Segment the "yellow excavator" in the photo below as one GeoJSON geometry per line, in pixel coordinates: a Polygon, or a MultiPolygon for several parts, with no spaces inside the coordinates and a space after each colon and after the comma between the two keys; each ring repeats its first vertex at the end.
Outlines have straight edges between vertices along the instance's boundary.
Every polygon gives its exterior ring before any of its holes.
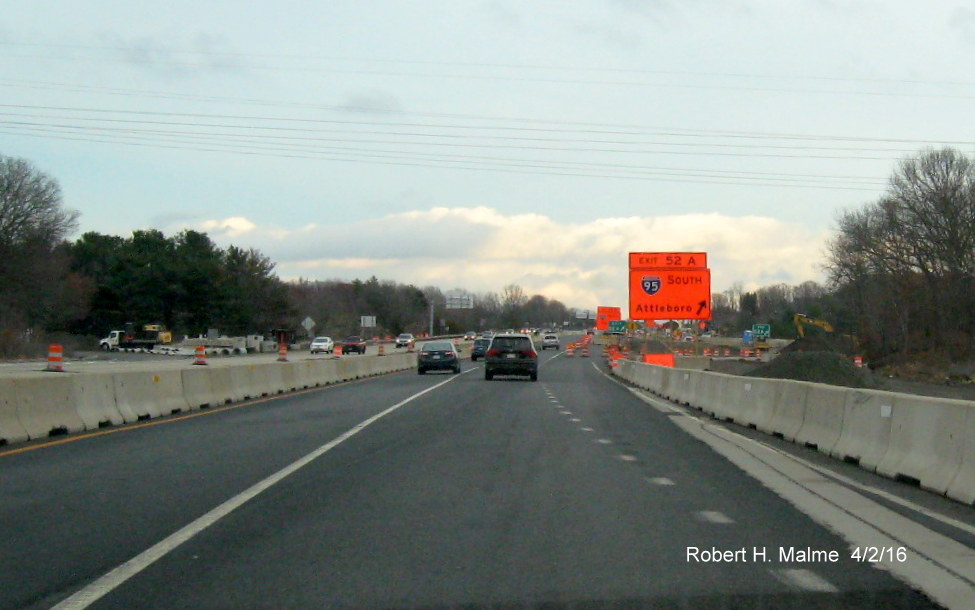
{"type": "Polygon", "coordinates": [[[822,320],[812,318],[803,314],[796,313],[793,318],[793,322],[796,327],[798,338],[805,338],[805,333],[804,326],[809,325],[816,326],[822,329],[826,332],[830,333],[834,332],[834,328],[829,322],[822,320]]]}

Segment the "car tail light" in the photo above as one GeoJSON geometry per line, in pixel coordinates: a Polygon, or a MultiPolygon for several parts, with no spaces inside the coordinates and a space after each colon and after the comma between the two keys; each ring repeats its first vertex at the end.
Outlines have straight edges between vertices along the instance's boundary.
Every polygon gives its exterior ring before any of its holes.
{"type": "Polygon", "coordinates": [[[501,350],[497,349],[492,349],[487,351],[486,355],[488,356],[495,357],[501,355],[501,350]]]}

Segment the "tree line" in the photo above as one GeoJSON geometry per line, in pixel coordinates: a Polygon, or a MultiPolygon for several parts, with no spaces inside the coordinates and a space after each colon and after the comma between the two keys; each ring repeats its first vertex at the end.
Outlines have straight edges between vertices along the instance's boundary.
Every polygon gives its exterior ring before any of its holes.
{"type": "MultiPolygon", "coordinates": [[[[275,327],[297,329],[307,316],[316,322],[315,332],[339,335],[361,332],[360,316],[376,316],[379,327],[367,331],[377,334],[422,333],[433,327],[434,332],[549,326],[575,321],[571,310],[558,300],[527,294],[516,284],[505,286],[500,293],[470,294],[459,288],[447,294],[437,287],[419,287],[380,279],[283,282],[275,273],[275,264],[258,250],[216,246],[205,233],[188,230],[169,237],[156,230],[136,231],[128,238],[89,232],[74,241],[67,240],[78,227],[78,213],[64,207],[59,183],[24,160],[0,155],[0,355],[12,354],[18,343],[41,331],[65,331],[96,336],[127,323],[162,323],[179,334],[196,335],[214,327],[227,334],[266,333],[275,327]],[[448,295],[471,295],[472,308],[447,309],[448,295]]],[[[739,283],[714,296],[712,327],[731,335],[758,323],[771,323],[774,337],[794,337],[793,313],[829,320],[839,332],[857,337],[865,355],[875,360],[932,350],[956,358],[972,357],[975,334],[975,161],[953,149],[925,150],[901,162],[891,176],[887,190],[876,201],[841,213],[824,262],[828,284],[773,285],[746,292],[739,283]]]]}

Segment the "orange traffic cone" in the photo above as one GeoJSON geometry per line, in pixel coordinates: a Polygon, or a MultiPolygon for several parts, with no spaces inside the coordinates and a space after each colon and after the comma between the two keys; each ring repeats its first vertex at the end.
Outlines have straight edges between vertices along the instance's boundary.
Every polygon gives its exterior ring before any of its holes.
{"type": "Polygon", "coordinates": [[[194,365],[207,365],[206,354],[205,346],[201,345],[197,345],[195,349],[195,358],[194,365]]]}

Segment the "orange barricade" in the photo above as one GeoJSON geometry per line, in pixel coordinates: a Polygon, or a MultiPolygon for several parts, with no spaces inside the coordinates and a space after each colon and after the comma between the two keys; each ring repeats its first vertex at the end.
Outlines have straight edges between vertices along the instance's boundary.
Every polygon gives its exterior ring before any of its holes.
{"type": "Polygon", "coordinates": [[[47,369],[49,371],[63,372],[63,346],[59,344],[51,344],[49,347],[49,352],[48,356],[47,369]]]}
{"type": "Polygon", "coordinates": [[[288,348],[287,344],[283,343],[279,347],[279,353],[277,361],[280,362],[288,362],[288,348]]]}
{"type": "Polygon", "coordinates": [[[665,354],[644,354],[642,360],[644,363],[653,364],[661,366],[671,367],[671,368],[675,367],[675,357],[673,353],[667,353],[665,354]]]}
{"type": "Polygon", "coordinates": [[[206,355],[206,351],[205,346],[201,345],[197,345],[195,349],[195,358],[194,365],[207,365],[206,355]]]}

